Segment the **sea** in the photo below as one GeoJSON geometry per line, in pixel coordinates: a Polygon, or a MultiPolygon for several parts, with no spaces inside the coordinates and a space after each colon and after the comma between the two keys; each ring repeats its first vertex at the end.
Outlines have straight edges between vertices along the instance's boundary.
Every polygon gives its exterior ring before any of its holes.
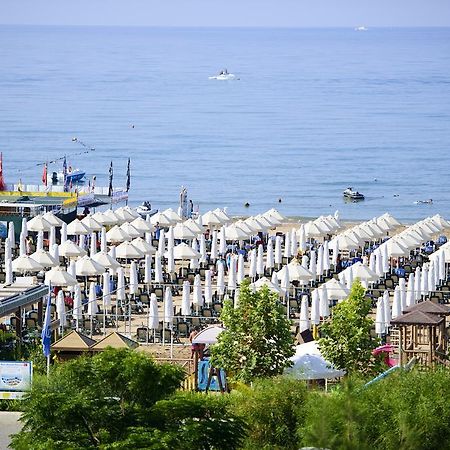
{"type": "Polygon", "coordinates": [[[126,184],[127,159],[131,160],[131,185],[128,202],[133,206],[148,200],[154,209],[177,208],[182,185],[200,212],[223,206],[233,215],[253,215],[274,207],[288,217],[314,217],[339,211],[341,218],[351,220],[369,219],[386,211],[408,223],[438,212],[450,220],[450,28],[370,28],[365,32],[353,29],[187,28],[63,27],[0,26],[0,149],[3,153],[3,171],[6,183],[40,184],[43,162],[50,161],[49,171],[61,170],[64,155],[69,165],[85,170],[89,181],[95,175],[97,185],[108,186],[108,168],[113,161],[113,185],[118,188],[126,184]],[[342,193],[349,185],[365,195],[364,202],[345,203],[342,193]],[[225,68],[236,77],[226,81],[208,79],[225,68]],[[432,198],[432,203],[415,203],[432,198]]]}

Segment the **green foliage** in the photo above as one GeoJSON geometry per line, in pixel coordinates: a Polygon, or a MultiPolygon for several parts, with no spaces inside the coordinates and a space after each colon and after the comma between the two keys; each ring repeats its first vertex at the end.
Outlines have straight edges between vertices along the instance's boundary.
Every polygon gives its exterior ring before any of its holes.
{"type": "Polygon", "coordinates": [[[257,378],[281,374],[289,364],[289,357],[294,354],[293,341],[290,330],[291,325],[278,299],[277,295],[265,287],[255,292],[251,290],[248,281],[241,285],[238,308],[234,308],[230,301],[226,301],[220,317],[226,329],[219,335],[217,344],[211,347],[212,365],[224,368],[229,376],[235,380],[248,383],[257,378]]]}
{"type": "Polygon", "coordinates": [[[248,423],[248,435],[243,445],[243,449],[298,449],[297,430],[303,426],[305,412],[306,392],[306,383],[289,378],[276,377],[277,378],[257,380],[251,387],[244,385],[230,395],[231,408],[248,423]]]}
{"type": "Polygon", "coordinates": [[[244,434],[244,423],[229,413],[219,399],[197,396],[187,396],[176,392],[184,377],[183,369],[175,365],[157,364],[147,355],[136,351],[109,349],[92,357],[83,357],[55,366],[49,378],[41,376],[35,377],[32,392],[24,402],[23,430],[13,438],[12,449],[43,448],[85,449],[92,448],[115,449],[147,448],[152,449],[218,448],[235,449],[244,434]]]}
{"type": "Polygon", "coordinates": [[[371,374],[378,372],[381,367],[381,362],[372,355],[372,350],[379,345],[379,340],[370,333],[375,323],[368,316],[371,309],[371,301],[364,298],[365,290],[357,279],[353,284],[349,298],[333,307],[331,319],[323,324],[320,329],[321,339],[318,341],[322,355],[337,368],[346,370],[348,374],[356,373],[371,374]]]}
{"type": "Polygon", "coordinates": [[[450,410],[448,406],[450,399],[450,373],[447,368],[431,372],[398,372],[364,389],[360,381],[348,380],[342,388],[330,394],[313,392],[308,396],[306,424],[305,422],[303,445],[338,449],[409,450],[426,450],[448,448],[450,441],[450,410]]]}
{"type": "Polygon", "coordinates": [[[8,332],[0,329],[0,360],[15,360],[19,359],[19,341],[15,334],[16,333],[8,332]]]}

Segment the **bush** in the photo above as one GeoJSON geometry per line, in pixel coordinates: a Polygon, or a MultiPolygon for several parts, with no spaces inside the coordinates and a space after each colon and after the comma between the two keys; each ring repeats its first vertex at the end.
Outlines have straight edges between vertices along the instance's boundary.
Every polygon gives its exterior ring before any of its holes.
{"type": "Polygon", "coordinates": [[[248,435],[243,445],[244,449],[294,449],[298,448],[297,430],[303,426],[305,411],[304,407],[307,394],[305,382],[279,377],[278,378],[258,380],[250,387],[244,385],[230,395],[230,406],[234,412],[246,421],[248,428],[248,435]]]}

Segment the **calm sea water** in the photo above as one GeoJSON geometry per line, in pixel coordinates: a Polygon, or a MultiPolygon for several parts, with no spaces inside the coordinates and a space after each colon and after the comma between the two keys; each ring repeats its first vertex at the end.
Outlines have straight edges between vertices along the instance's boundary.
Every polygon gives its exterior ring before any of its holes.
{"type": "Polygon", "coordinates": [[[181,184],[202,210],[226,205],[233,214],[253,214],[274,206],[287,215],[316,216],[340,210],[345,219],[366,219],[387,211],[402,219],[413,220],[438,212],[450,219],[450,29],[371,29],[366,32],[343,29],[185,29],[49,27],[0,27],[0,147],[4,156],[4,169],[7,182],[39,182],[42,170],[34,164],[67,154],[71,163],[98,177],[98,183],[106,186],[109,162],[114,159],[115,185],[124,185],[127,157],[132,159],[132,205],[148,199],[156,208],[176,207],[181,184]],[[341,192],[350,185],[367,195],[363,203],[345,204],[341,192]],[[214,81],[207,78],[225,67],[240,80],[214,81]],[[84,147],[71,141],[74,135],[97,150],[87,155],[77,155],[84,147]],[[415,205],[413,201],[432,198],[433,205],[415,205]]]}

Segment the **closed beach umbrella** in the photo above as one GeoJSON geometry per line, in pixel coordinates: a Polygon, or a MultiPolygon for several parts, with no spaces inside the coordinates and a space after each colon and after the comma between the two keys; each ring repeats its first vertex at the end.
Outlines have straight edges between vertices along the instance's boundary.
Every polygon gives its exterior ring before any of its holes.
{"type": "Polygon", "coordinates": [[[249,270],[249,276],[252,280],[253,279],[256,277],[257,269],[257,258],[256,249],[252,249],[249,254],[249,263],[250,261],[249,270]]]}
{"type": "Polygon", "coordinates": [[[194,279],[193,288],[193,301],[194,305],[196,305],[197,309],[203,307],[203,299],[201,283],[201,279],[199,274],[197,274],[194,279]]]}
{"type": "Polygon", "coordinates": [[[117,282],[116,299],[118,303],[120,303],[124,301],[126,297],[125,288],[125,284],[124,269],[120,266],[117,271],[117,282]]]}
{"type": "Polygon", "coordinates": [[[87,312],[89,317],[92,318],[96,315],[98,310],[96,293],[95,282],[91,282],[90,285],[89,293],[88,298],[88,305],[87,312]]]}
{"type": "Polygon", "coordinates": [[[291,247],[290,251],[291,255],[295,256],[297,254],[298,250],[298,245],[297,234],[295,229],[292,229],[291,232],[290,243],[291,247]]]}
{"type": "Polygon", "coordinates": [[[135,247],[130,241],[126,241],[119,244],[116,248],[116,256],[117,258],[128,259],[140,259],[144,257],[144,253],[140,250],[135,247]]]}
{"type": "Polygon", "coordinates": [[[331,267],[330,263],[329,246],[329,241],[325,241],[323,245],[323,268],[325,273],[328,273],[331,267]]]}
{"type": "Polygon", "coordinates": [[[151,282],[151,261],[152,259],[150,255],[146,255],[145,258],[144,278],[144,283],[146,284],[150,284],[151,282]]]}
{"type": "Polygon", "coordinates": [[[92,232],[90,238],[90,256],[93,257],[97,252],[97,236],[95,232],[92,232]]]}
{"type": "MultiPolygon", "coordinates": [[[[200,253],[198,257],[191,258],[190,263],[190,268],[194,270],[197,270],[199,267],[199,259],[200,253]]],[[[192,240],[192,244],[191,247],[195,252],[199,253],[198,250],[198,244],[196,239],[195,238],[192,240]]]]}
{"type": "Polygon", "coordinates": [[[54,286],[63,287],[72,287],[77,284],[77,280],[73,277],[61,266],[58,266],[53,268],[49,271],[45,273],[45,284],[54,286]]]}
{"type": "Polygon", "coordinates": [[[217,268],[217,292],[220,296],[224,295],[225,290],[224,271],[224,266],[222,263],[218,263],[217,268]]]}
{"type": "Polygon", "coordinates": [[[414,305],[415,303],[415,297],[414,288],[415,282],[414,277],[415,279],[414,273],[410,273],[409,275],[406,293],[406,306],[409,307],[414,305]]]}
{"type": "Polygon", "coordinates": [[[72,277],[76,279],[76,262],[75,260],[71,260],[70,263],[67,268],[67,271],[72,277]]]}
{"type": "Polygon", "coordinates": [[[420,267],[416,267],[415,274],[415,280],[414,289],[415,297],[416,301],[420,299],[422,294],[421,293],[421,272],[420,267]]]}
{"type": "Polygon", "coordinates": [[[78,257],[86,255],[86,251],[84,250],[71,240],[66,240],[64,243],[60,244],[58,248],[59,252],[60,255],[67,258],[78,257]]]}
{"type": "Polygon", "coordinates": [[[309,266],[309,257],[307,255],[303,255],[302,258],[301,263],[302,267],[303,267],[308,270],[309,266]]]}
{"type": "Polygon", "coordinates": [[[23,232],[20,233],[19,242],[19,254],[20,256],[24,256],[27,254],[26,243],[26,238],[23,232]]]}
{"type": "Polygon", "coordinates": [[[36,232],[43,231],[50,231],[51,225],[43,216],[44,215],[38,215],[34,217],[27,223],[27,230],[30,231],[36,232]]]}
{"type": "Polygon", "coordinates": [[[158,242],[158,252],[162,255],[163,255],[166,247],[165,246],[165,231],[161,229],[158,242]]]}
{"type": "Polygon", "coordinates": [[[148,321],[148,325],[149,329],[151,329],[155,330],[159,328],[159,315],[157,299],[155,292],[150,295],[150,304],[148,321]]]}
{"type": "Polygon", "coordinates": [[[75,317],[77,329],[79,326],[79,322],[82,318],[83,309],[81,297],[81,289],[79,284],[75,285],[74,293],[73,312],[73,317],[75,317]]]}
{"type": "Polygon", "coordinates": [[[230,261],[230,265],[228,273],[228,282],[227,287],[229,291],[234,291],[236,288],[236,265],[235,256],[231,255],[230,261]]]}
{"type": "Polygon", "coordinates": [[[434,265],[433,261],[430,261],[428,268],[428,292],[432,292],[435,291],[436,286],[435,285],[435,272],[434,265]]]}
{"type": "Polygon", "coordinates": [[[54,226],[51,226],[51,228],[49,234],[49,248],[55,244],[56,242],[56,230],[54,226]]]}
{"type": "Polygon", "coordinates": [[[181,309],[181,314],[184,316],[190,316],[191,314],[190,293],[190,284],[187,280],[183,282],[182,300],[181,309]]]}
{"type": "Polygon", "coordinates": [[[263,250],[263,246],[260,244],[258,247],[257,255],[256,270],[258,275],[260,276],[264,275],[264,263],[263,250]]]}
{"type": "Polygon", "coordinates": [[[304,225],[302,224],[299,229],[297,233],[298,233],[298,239],[299,243],[298,246],[301,251],[304,252],[307,248],[306,236],[305,229],[304,225]]]}
{"type": "Polygon", "coordinates": [[[329,302],[326,285],[324,283],[319,289],[319,301],[320,299],[319,308],[320,316],[324,318],[329,317],[330,313],[329,302]]]}
{"type": "Polygon", "coordinates": [[[268,240],[267,249],[266,261],[265,265],[268,270],[273,269],[275,265],[274,256],[274,251],[272,239],[270,239],[268,240]]]}
{"type": "Polygon", "coordinates": [[[166,287],[165,291],[164,302],[164,322],[167,323],[169,328],[172,329],[173,325],[173,316],[174,318],[173,303],[172,292],[171,287],[166,287]]]}
{"type": "Polygon", "coordinates": [[[316,278],[317,269],[316,254],[314,250],[313,249],[310,253],[309,270],[312,274],[313,278],[314,281],[316,278]]]}
{"type": "Polygon", "coordinates": [[[86,250],[86,237],[85,235],[81,235],[80,234],[79,239],[78,245],[84,250],[86,250]]]}
{"type": "Polygon", "coordinates": [[[111,306],[111,302],[110,283],[110,276],[109,272],[104,272],[103,275],[103,284],[102,288],[103,294],[103,300],[104,310],[105,310],[111,306]]]}
{"type": "Polygon", "coordinates": [[[390,300],[388,291],[384,291],[383,297],[384,311],[384,317],[385,331],[388,332],[388,330],[391,324],[392,315],[391,313],[390,300]]]}
{"type": "Polygon", "coordinates": [[[384,319],[385,315],[384,308],[384,303],[382,295],[378,298],[376,311],[375,326],[375,331],[377,335],[382,335],[385,333],[386,329],[384,319]]]}
{"type": "Polygon", "coordinates": [[[205,303],[209,305],[212,303],[212,285],[211,272],[208,268],[205,273],[205,280],[204,293],[205,303]]]}
{"type": "Polygon", "coordinates": [[[399,316],[402,315],[402,309],[400,293],[398,287],[398,286],[395,287],[392,308],[392,318],[394,319],[399,316]]]}
{"type": "Polygon", "coordinates": [[[239,254],[238,259],[237,277],[236,278],[237,284],[241,284],[245,277],[244,254],[239,254]]]}
{"type": "Polygon", "coordinates": [[[291,246],[290,241],[291,235],[290,237],[290,232],[286,232],[285,236],[284,247],[283,257],[288,258],[291,256],[291,246]]]}
{"type": "Polygon", "coordinates": [[[212,233],[211,244],[211,249],[210,256],[212,261],[213,261],[217,260],[218,256],[217,234],[217,232],[215,229],[212,233]]]}
{"type": "MultiPolygon", "coordinates": [[[[15,231],[14,222],[9,222],[8,225],[8,233],[9,243],[11,247],[11,248],[15,248],[15,231]]],[[[42,230],[37,230],[40,231],[44,231],[42,230]]]]}
{"type": "Polygon", "coordinates": [[[58,293],[56,300],[56,307],[57,317],[59,321],[60,325],[60,327],[64,328],[66,323],[66,315],[64,298],[64,294],[62,290],[61,289],[58,293]]]}
{"type": "Polygon", "coordinates": [[[49,251],[50,255],[57,261],[59,262],[60,257],[59,252],[59,247],[56,243],[53,247],[54,248],[50,248],[49,251]]]}
{"type": "Polygon", "coordinates": [[[202,263],[206,263],[207,259],[206,243],[204,234],[201,234],[200,237],[200,258],[199,262],[202,263]]]}
{"type": "Polygon", "coordinates": [[[101,265],[91,258],[86,255],[76,261],[76,276],[95,276],[103,274],[105,271],[105,267],[101,265]]]}
{"type": "Polygon", "coordinates": [[[166,251],[164,255],[167,261],[167,265],[166,268],[168,273],[173,273],[175,270],[174,248],[173,246],[169,246],[167,251],[166,251]]]}
{"type": "Polygon", "coordinates": [[[137,267],[135,261],[132,261],[131,266],[130,264],[129,284],[129,293],[130,295],[134,295],[138,293],[138,278],[137,267]]]}
{"type": "Polygon", "coordinates": [[[226,255],[225,254],[227,250],[225,233],[225,229],[226,228],[222,227],[219,234],[219,254],[224,255],[226,255]]]}
{"type": "Polygon", "coordinates": [[[308,306],[308,297],[305,295],[303,295],[301,301],[300,315],[299,324],[299,329],[300,333],[302,332],[310,329],[310,324],[308,306]]]}
{"type": "Polygon", "coordinates": [[[425,265],[422,267],[421,276],[421,292],[422,296],[426,296],[427,295],[429,291],[428,280],[428,270],[426,266],[425,265]]]}
{"type": "Polygon", "coordinates": [[[275,241],[275,264],[279,267],[282,263],[282,245],[281,236],[276,236],[275,241]]]}
{"type": "Polygon", "coordinates": [[[155,280],[154,278],[155,283],[162,283],[164,279],[163,278],[162,264],[161,260],[161,256],[158,251],[155,255],[155,263],[154,274],[155,280]]]}
{"type": "Polygon", "coordinates": [[[11,256],[10,254],[8,258],[5,258],[5,284],[8,285],[13,283],[13,276],[12,261],[11,256]]]}
{"type": "Polygon", "coordinates": [[[22,255],[12,261],[12,268],[13,272],[26,273],[35,273],[40,271],[44,269],[42,265],[29,256],[27,255],[22,255]]]}
{"type": "Polygon", "coordinates": [[[285,296],[289,296],[290,282],[289,270],[288,266],[285,266],[284,269],[283,276],[281,280],[281,288],[285,296]]]}
{"type": "Polygon", "coordinates": [[[311,323],[314,325],[318,325],[320,322],[320,301],[319,294],[317,289],[314,289],[311,294],[311,323]]]}
{"type": "Polygon", "coordinates": [[[323,262],[324,255],[323,252],[323,247],[321,244],[318,249],[317,260],[316,271],[316,275],[319,277],[321,277],[324,271],[323,262]]]}
{"type": "Polygon", "coordinates": [[[406,282],[405,278],[399,278],[399,285],[398,285],[400,293],[401,305],[402,311],[406,309],[406,282]]]}
{"type": "Polygon", "coordinates": [[[132,237],[121,228],[116,225],[110,229],[106,234],[106,240],[107,242],[116,243],[121,243],[125,241],[130,241],[132,237]]]}
{"type": "Polygon", "coordinates": [[[272,284],[278,288],[279,288],[279,283],[277,273],[275,271],[272,273],[271,282],[272,284]]]}
{"type": "MultiPolygon", "coordinates": [[[[44,248],[43,241],[44,235],[43,237],[43,232],[38,232],[37,237],[36,250],[43,250],[44,248]]],[[[49,247],[49,251],[51,248],[52,247],[49,247]]]]}
{"type": "Polygon", "coordinates": [[[104,252],[107,252],[107,243],[106,230],[103,226],[101,231],[100,238],[100,250],[104,252]]]}

